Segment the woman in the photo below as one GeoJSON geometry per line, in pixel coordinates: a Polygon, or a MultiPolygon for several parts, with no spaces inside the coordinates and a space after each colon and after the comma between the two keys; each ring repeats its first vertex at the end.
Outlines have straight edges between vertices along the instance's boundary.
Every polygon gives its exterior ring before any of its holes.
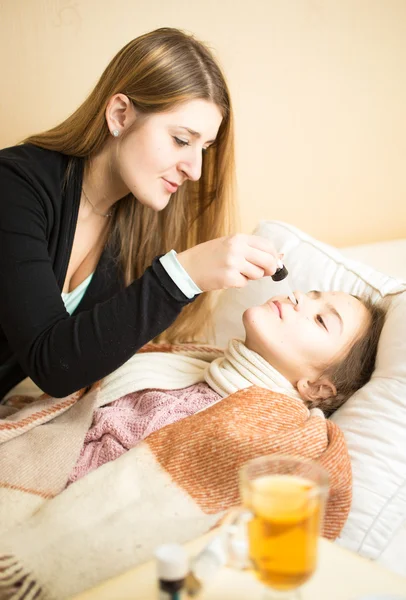
{"type": "Polygon", "coordinates": [[[237,286],[275,272],[277,255],[271,243],[255,236],[228,236],[231,230],[234,167],[233,124],[229,92],[220,69],[207,49],[193,38],[177,30],[162,28],[131,41],[114,57],[88,98],[66,121],[47,132],[28,138],[22,145],[0,151],[0,273],[3,288],[0,299],[0,399],[27,375],[45,392],[60,398],[113,372],[147,342],[165,332],[168,340],[193,339],[207,322],[210,311],[210,297],[202,292],[237,286]]]}

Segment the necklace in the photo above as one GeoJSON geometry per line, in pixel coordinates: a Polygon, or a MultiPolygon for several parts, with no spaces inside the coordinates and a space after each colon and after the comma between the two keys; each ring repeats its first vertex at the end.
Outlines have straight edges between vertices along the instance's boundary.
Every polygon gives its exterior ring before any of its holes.
{"type": "Polygon", "coordinates": [[[90,200],[87,195],[83,187],[82,186],[82,190],[86,200],[91,206],[94,213],[100,216],[107,218],[112,216],[113,212],[111,211],[107,213],[103,213],[97,210],[97,209],[90,200]]]}

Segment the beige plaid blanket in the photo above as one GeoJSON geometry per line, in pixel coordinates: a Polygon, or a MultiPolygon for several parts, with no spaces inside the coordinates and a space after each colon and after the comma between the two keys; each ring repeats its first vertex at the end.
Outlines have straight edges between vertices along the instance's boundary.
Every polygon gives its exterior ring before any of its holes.
{"type": "MultiPolygon", "coordinates": [[[[324,466],[330,474],[331,490],[327,506],[324,535],[332,540],[338,535],[347,517],[351,501],[351,467],[342,433],[332,422],[311,414],[302,403],[283,394],[254,386],[237,392],[205,410],[161,429],[113,462],[108,463],[66,488],[68,477],[78,457],[95,408],[118,398],[116,393],[125,377],[119,369],[106,384],[104,380],[87,391],[83,390],[64,399],[56,399],[44,396],[18,411],[10,407],[1,407],[0,432],[0,598],[47,600],[67,598],[150,558],[155,547],[166,541],[185,542],[205,532],[217,523],[229,508],[238,504],[237,471],[242,464],[253,457],[273,453],[287,453],[314,459],[324,466]]],[[[197,361],[209,361],[219,354],[217,349],[184,346],[164,349],[183,356],[182,377],[190,378],[190,385],[196,382],[197,361]]],[[[172,362],[170,369],[174,387],[177,382],[172,362]]],[[[148,355],[138,356],[147,366],[148,355]]]]}

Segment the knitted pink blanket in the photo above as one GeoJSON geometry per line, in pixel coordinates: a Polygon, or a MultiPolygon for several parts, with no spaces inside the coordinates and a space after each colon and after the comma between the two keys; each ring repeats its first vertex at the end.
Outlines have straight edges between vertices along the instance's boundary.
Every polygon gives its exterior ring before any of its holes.
{"type": "Polygon", "coordinates": [[[218,401],[221,397],[204,382],[186,388],[175,390],[164,390],[152,389],[131,393],[95,411],[92,424],[85,438],[80,456],[69,478],[68,485],[79,479],[91,471],[104,464],[117,458],[153,432],[177,421],[194,414],[218,401]]]}

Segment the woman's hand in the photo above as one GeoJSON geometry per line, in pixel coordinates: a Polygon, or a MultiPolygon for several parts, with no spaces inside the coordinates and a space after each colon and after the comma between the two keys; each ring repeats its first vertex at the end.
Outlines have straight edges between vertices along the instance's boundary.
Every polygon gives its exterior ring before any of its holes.
{"type": "Polygon", "coordinates": [[[177,255],[177,259],[198,287],[203,291],[219,290],[234,287],[244,287],[249,280],[254,280],[273,275],[277,269],[277,262],[280,257],[271,242],[267,239],[252,235],[239,234],[215,239],[195,246],[177,255]]]}

